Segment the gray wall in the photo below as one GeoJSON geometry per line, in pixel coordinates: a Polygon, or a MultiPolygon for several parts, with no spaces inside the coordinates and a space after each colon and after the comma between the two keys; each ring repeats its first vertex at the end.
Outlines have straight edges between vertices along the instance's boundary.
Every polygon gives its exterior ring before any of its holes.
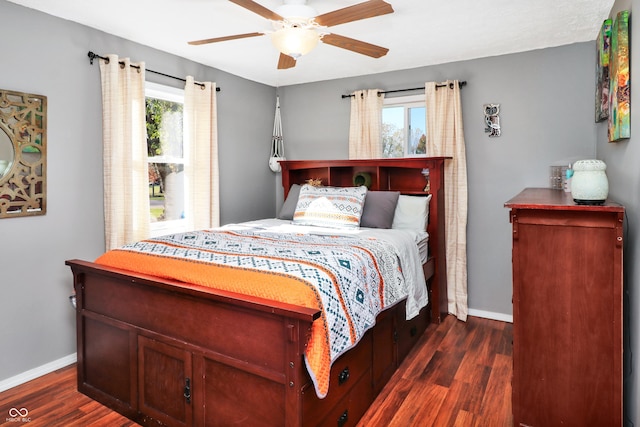
{"type": "Polygon", "coordinates": [[[595,154],[595,125],[593,121],[593,93],[595,50],[593,43],[582,43],[563,47],[367,76],[279,88],[288,159],[319,158],[348,158],[349,100],[340,97],[357,89],[376,88],[387,90],[420,87],[427,81],[442,81],[448,79],[466,80],[468,84],[461,92],[467,156],[469,200],[468,213],[468,282],[469,308],[483,312],[512,315],[511,245],[508,212],[502,205],[525,187],[548,187],[549,166],[557,162],[565,164],[580,158],[592,158],[595,154]],[[500,103],[502,137],[490,138],[485,134],[482,105],[488,103],[500,103]]]}
{"type": "MultiPolygon", "coordinates": [[[[627,426],[631,422],[636,426],[640,425],[640,414],[638,404],[640,400],[639,391],[640,373],[637,361],[640,353],[640,290],[638,286],[640,279],[640,249],[638,245],[640,241],[640,170],[638,163],[640,155],[639,121],[638,106],[640,106],[640,93],[637,89],[640,79],[640,46],[632,40],[640,40],[640,26],[630,24],[631,55],[631,137],[632,138],[615,143],[608,142],[606,121],[597,125],[597,157],[606,163],[610,190],[609,197],[624,205],[626,209],[626,223],[624,252],[624,279],[625,285],[624,300],[624,322],[625,336],[624,343],[625,407],[627,426]]],[[[621,10],[632,10],[635,5],[640,4],[640,0],[617,0],[612,11],[612,18],[621,10]]],[[[629,20],[633,19],[633,12],[629,20]]]]}
{"type": "MultiPolygon", "coordinates": [[[[87,55],[89,50],[105,55],[111,53],[145,62],[147,68],[184,78],[188,73],[198,80],[215,81],[222,89],[217,98],[219,131],[221,222],[228,223],[275,215],[273,174],[267,167],[273,123],[275,88],[253,82],[72,23],[0,0],[3,35],[0,39],[0,88],[43,95],[48,97],[48,152],[47,213],[43,216],[0,220],[0,382],[21,373],[75,353],[75,317],[67,298],[72,292],[71,272],[63,263],[69,258],[94,259],[104,251],[104,232],[102,202],[102,142],[100,72],[97,64],[90,66],[87,55]]],[[[181,87],[183,82],[148,74],[146,80],[181,87]]]]}

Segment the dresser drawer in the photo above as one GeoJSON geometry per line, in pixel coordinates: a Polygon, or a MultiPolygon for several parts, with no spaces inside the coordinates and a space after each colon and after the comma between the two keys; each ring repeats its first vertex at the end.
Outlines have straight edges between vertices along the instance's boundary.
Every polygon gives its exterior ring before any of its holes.
{"type": "Polygon", "coordinates": [[[332,366],[329,390],[327,396],[323,399],[319,399],[311,382],[306,385],[302,391],[303,407],[303,421],[304,425],[314,425],[315,420],[319,420],[324,418],[325,414],[346,396],[354,386],[361,378],[369,391],[367,393],[371,394],[371,369],[372,349],[371,334],[365,334],[358,345],[339,358],[332,366]]]}

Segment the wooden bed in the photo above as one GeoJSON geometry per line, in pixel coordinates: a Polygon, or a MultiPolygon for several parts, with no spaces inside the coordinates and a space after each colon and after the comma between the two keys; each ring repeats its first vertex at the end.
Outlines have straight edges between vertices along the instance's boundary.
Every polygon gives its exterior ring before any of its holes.
{"type": "Polygon", "coordinates": [[[368,331],[356,347],[344,354],[333,364],[328,396],[318,399],[303,361],[305,345],[312,323],[320,314],[318,310],[271,301],[102,266],[96,263],[77,260],[66,261],[72,270],[77,301],[77,361],[79,391],[143,425],[192,426],[254,426],[354,426],[431,322],[438,322],[447,310],[444,239],[444,158],[412,158],[406,159],[319,161],[282,161],[282,179],[285,195],[292,183],[302,184],[312,177],[329,186],[352,186],[355,174],[371,176],[370,190],[393,190],[410,195],[432,194],[428,228],[430,257],[422,267],[429,286],[430,304],[422,310],[419,316],[406,321],[404,303],[397,304],[379,314],[374,328],[368,331]]]}

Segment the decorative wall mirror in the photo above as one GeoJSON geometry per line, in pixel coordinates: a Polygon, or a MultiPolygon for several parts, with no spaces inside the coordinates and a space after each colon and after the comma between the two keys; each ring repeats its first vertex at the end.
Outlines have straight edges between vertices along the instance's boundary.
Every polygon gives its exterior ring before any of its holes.
{"type": "Polygon", "coordinates": [[[46,96],[15,92],[0,89],[0,218],[37,215],[45,215],[46,209],[46,96]]]}

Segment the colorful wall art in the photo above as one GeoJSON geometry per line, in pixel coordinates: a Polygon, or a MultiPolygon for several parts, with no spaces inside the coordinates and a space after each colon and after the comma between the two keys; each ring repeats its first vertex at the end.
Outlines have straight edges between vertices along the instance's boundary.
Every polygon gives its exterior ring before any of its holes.
{"type": "Polygon", "coordinates": [[[599,122],[608,118],[609,110],[609,93],[610,77],[609,72],[611,31],[612,23],[612,19],[606,19],[603,23],[597,39],[596,66],[596,83],[595,106],[595,121],[599,122]]]}
{"type": "Polygon", "coordinates": [[[630,87],[629,58],[629,11],[619,12],[613,24],[611,36],[610,73],[608,136],[609,141],[613,142],[630,137],[630,87]]]}

